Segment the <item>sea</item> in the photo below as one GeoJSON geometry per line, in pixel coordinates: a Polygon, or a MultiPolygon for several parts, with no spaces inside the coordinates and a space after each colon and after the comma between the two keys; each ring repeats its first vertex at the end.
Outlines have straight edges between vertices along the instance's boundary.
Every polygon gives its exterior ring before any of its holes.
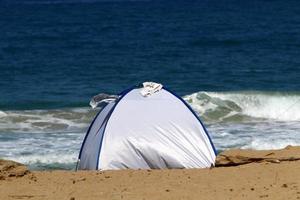
{"type": "Polygon", "coordinates": [[[296,0],[194,0],[166,0],[162,1],[152,0],[0,0],[0,158],[9,159],[26,164],[32,169],[40,170],[57,169],[74,169],[82,142],[88,127],[100,108],[91,109],[89,105],[90,98],[99,93],[117,94],[127,88],[145,81],[152,81],[161,83],[181,96],[199,115],[206,127],[218,152],[233,148],[252,149],[279,149],[289,145],[300,145],[300,1],[296,0]]]}

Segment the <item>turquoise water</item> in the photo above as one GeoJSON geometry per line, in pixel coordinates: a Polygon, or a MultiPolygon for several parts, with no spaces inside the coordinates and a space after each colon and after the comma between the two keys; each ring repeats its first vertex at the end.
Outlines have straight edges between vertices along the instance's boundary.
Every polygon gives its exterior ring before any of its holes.
{"type": "Polygon", "coordinates": [[[94,95],[103,92],[115,94],[132,85],[145,81],[153,81],[160,82],[179,94],[194,108],[204,121],[218,150],[230,148],[272,149],[281,148],[288,144],[300,146],[299,128],[300,114],[300,36],[300,5],[298,1],[214,1],[97,1],[41,1],[12,0],[0,2],[0,139],[0,157],[11,159],[28,164],[33,168],[43,169],[50,168],[74,168],[79,149],[87,128],[97,111],[88,108],[89,99],[94,95]]]}

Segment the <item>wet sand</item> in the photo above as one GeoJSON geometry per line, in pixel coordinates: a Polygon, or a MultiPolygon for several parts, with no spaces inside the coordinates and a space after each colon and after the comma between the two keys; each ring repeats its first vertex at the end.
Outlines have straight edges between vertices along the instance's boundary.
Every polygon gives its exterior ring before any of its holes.
{"type": "Polygon", "coordinates": [[[300,199],[300,147],[290,147],[280,150],[261,151],[243,150],[232,150],[221,153],[218,157],[216,167],[209,169],[187,169],[157,170],[130,170],[108,171],[30,171],[23,165],[13,162],[0,160],[0,200],[7,200],[15,199],[46,200],[76,200],[123,199],[138,200],[147,199],[151,200],[160,199],[253,199],[300,199]]]}

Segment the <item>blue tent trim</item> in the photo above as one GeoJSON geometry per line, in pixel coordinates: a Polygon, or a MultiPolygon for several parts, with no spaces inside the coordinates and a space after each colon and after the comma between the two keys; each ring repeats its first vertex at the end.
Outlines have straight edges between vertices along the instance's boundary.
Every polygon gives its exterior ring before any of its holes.
{"type": "MultiPolygon", "coordinates": [[[[79,159],[81,158],[81,154],[82,154],[83,147],[90,132],[91,128],[93,125],[95,121],[99,115],[104,109],[108,104],[106,104],[97,114],[94,118],[88,129],[83,141],[81,146],[78,158],[79,159]]],[[[122,96],[130,91],[135,88],[137,87],[135,86],[133,86],[129,88],[125,90],[124,90],[120,93],[117,95],[121,96],[122,99],[122,96]]],[[[104,120],[104,122],[107,121],[109,120],[104,120]]],[[[101,124],[100,129],[102,126],[101,124]]],[[[115,104],[114,108],[116,106],[115,104]]],[[[107,115],[110,116],[110,115],[111,114],[107,115]]],[[[99,131],[98,129],[97,133],[99,131]]],[[[112,109],[114,109],[113,107],[112,109]]]]}
{"type": "Polygon", "coordinates": [[[213,143],[212,142],[211,138],[208,133],[208,132],[205,127],[200,118],[190,106],[188,103],[175,93],[168,89],[164,86],[163,85],[163,89],[164,89],[176,97],[185,104],[185,105],[193,114],[198,120],[202,126],[209,140],[215,154],[216,156],[217,154],[217,152],[215,148],[213,143]]]}
{"type": "Polygon", "coordinates": [[[81,158],[81,154],[82,154],[83,147],[90,132],[91,128],[93,125],[95,121],[99,115],[104,109],[108,104],[106,104],[97,114],[94,118],[88,129],[88,130],[82,143],[80,151],[78,158],[79,159],[81,158]]]}
{"type": "Polygon", "coordinates": [[[106,127],[111,116],[111,115],[120,101],[131,91],[137,87],[135,86],[134,86],[130,88],[125,90],[120,93],[121,96],[120,97],[117,101],[114,106],[110,111],[108,115],[108,116],[103,132],[102,137],[100,143],[97,159],[96,171],[97,170],[99,169],[99,164],[100,154],[102,147],[103,139],[105,134],[106,128],[106,127]]]}

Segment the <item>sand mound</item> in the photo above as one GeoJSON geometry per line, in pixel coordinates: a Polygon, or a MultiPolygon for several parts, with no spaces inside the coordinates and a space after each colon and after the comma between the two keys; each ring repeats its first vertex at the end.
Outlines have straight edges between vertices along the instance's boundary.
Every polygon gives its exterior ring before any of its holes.
{"type": "Polygon", "coordinates": [[[217,156],[216,163],[216,167],[231,166],[235,166],[240,165],[257,162],[263,162],[278,163],[286,161],[295,161],[300,160],[300,147],[287,146],[286,148],[279,150],[262,150],[258,151],[248,150],[235,149],[226,151],[221,153],[217,156]]]}
{"type": "Polygon", "coordinates": [[[13,177],[22,177],[28,174],[30,174],[30,172],[26,166],[24,165],[13,161],[5,160],[0,159],[0,180],[5,180],[6,178],[13,177]]]}

